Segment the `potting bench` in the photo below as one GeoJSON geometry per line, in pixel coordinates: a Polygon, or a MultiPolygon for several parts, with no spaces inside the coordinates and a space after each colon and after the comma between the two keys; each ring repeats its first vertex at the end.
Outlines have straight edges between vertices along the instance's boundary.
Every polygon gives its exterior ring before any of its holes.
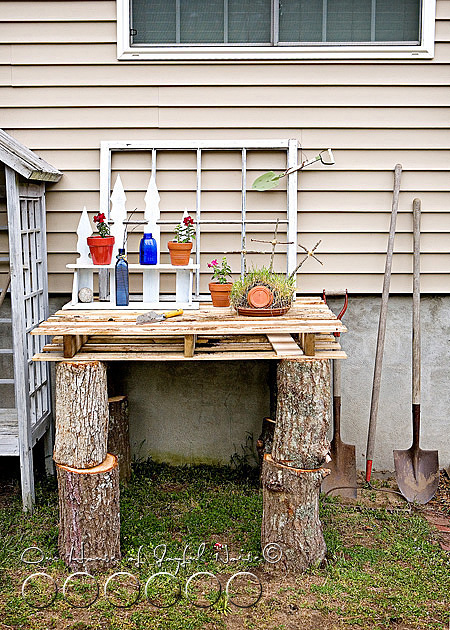
{"type": "Polygon", "coordinates": [[[273,450],[264,457],[262,478],[264,503],[262,543],[281,542],[285,549],[283,565],[287,570],[299,571],[323,559],[326,550],[318,514],[318,500],[321,481],[330,472],[322,467],[327,462],[329,446],[327,435],[330,417],[330,359],[342,359],[346,356],[333,334],[347,331],[321,298],[300,297],[285,315],[278,317],[240,317],[229,308],[216,308],[206,305],[177,317],[150,324],[136,325],[138,312],[113,310],[59,311],[31,332],[35,335],[53,336],[53,340],[34,356],[34,361],[56,361],[56,429],[54,458],[57,464],[60,508],[59,548],[62,559],[74,570],[73,552],[84,554],[79,542],[86,540],[95,563],[84,568],[107,568],[116,564],[120,557],[119,492],[117,458],[107,454],[108,432],[108,405],[105,361],[169,361],[279,359],[277,382],[277,409],[273,450]],[[97,525],[103,521],[110,525],[105,534],[97,525]]]}

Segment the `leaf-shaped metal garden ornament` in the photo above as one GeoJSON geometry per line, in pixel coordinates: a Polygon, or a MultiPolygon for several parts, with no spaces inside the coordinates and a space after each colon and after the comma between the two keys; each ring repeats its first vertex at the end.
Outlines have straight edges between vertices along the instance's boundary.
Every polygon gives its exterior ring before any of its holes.
{"type": "Polygon", "coordinates": [[[281,178],[285,176],[286,172],[278,174],[272,171],[268,171],[270,172],[265,173],[259,177],[254,181],[252,185],[252,189],[263,192],[264,191],[269,190],[277,186],[281,178]]]}

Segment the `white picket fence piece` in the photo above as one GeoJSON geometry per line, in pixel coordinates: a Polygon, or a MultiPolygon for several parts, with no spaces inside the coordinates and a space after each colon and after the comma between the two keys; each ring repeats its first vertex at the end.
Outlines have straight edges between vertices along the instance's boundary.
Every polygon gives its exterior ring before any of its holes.
{"type": "MultiPolygon", "coordinates": [[[[127,307],[115,305],[115,258],[114,254],[110,265],[94,265],[84,254],[83,244],[79,242],[77,246],[79,252],[83,251],[76,263],[67,265],[74,273],[71,302],[63,306],[64,309],[100,309],[140,310],[176,308],[191,309],[199,309],[199,303],[193,300],[194,273],[199,267],[191,261],[187,266],[175,266],[159,263],[160,241],[160,228],[157,222],[160,217],[159,203],[160,197],[156,184],[155,172],[152,172],[145,196],[145,210],[146,232],[151,231],[157,243],[158,261],[156,265],[129,264],[129,273],[138,273],[142,275],[142,301],[131,301],[127,307]],[[104,301],[80,302],[78,297],[80,288],[94,288],[94,273],[107,272],[109,276],[109,299],[104,301]],[[161,273],[175,273],[176,291],[173,300],[162,300],[160,293],[160,277],[161,273]]],[[[121,248],[127,223],[126,196],[120,176],[118,174],[111,197],[111,210],[108,218],[111,228],[111,235],[115,236],[114,252],[121,248]]],[[[91,229],[86,220],[87,212],[83,210],[77,232],[79,240],[91,235],[91,229]]],[[[189,214],[185,211],[181,220],[189,214]]]]}
{"type": "Polygon", "coordinates": [[[152,172],[147,190],[144,198],[145,202],[145,206],[144,217],[147,222],[146,232],[151,232],[158,245],[157,256],[157,262],[160,263],[160,227],[157,222],[160,220],[160,211],[159,207],[160,201],[160,195],[156,183],[156,175],[152,172]]]}

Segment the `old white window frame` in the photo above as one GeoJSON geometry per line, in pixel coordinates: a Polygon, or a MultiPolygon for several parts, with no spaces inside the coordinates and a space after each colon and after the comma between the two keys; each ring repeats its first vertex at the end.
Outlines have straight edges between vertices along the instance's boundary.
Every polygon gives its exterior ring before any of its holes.
{"type": "MultiPolygon", "coordinates": [[[[200,278],[201,228],[202,224],[235,224],[240,225],[242,249],[246,248],[246,234],[251,224],[266,224],[273,228],[278,221],[271,219],[247,219],[247,155],[249,151],[278,151],[286,155],[286,169],[298,166],[298,152],[301,147],[297,139],[277,139],[272,140],[245,140],[155,141],[150,140],[134,141],[100,141],[100,209],[109,219],[110,211],[112,156],[114,152],[152,151],[152,172],[155,177],[158,172],[156,161],[159,151],[195,151],[197,156],[196,165],[196,201],[194,214],[196,226],[196,244],[195,261],[198,266],[195,272],[195,298],[204,300],[205,296],[199,294],[200,278]],[[241,153],[241,198],[240,219],[221,220],[211,219],[206,220],[202,219],[201,213],[208,210],[202,207],[202,155],[209,151],[233,151],[241,153]]],[[[286,219],[279,219],[279,223],[286,225],[286,272],[291,275],[297,268],[298,204],[298,174],[295,170],[287,176],[286,199],[286,219]]],[[[174,226],[180,218],[174,220],[159,220],[157,224],[174,226]]],[[[241,276],[244,272],[244,254],[242,250],[241,257],[241,276]]]]}
{"type": "Polygon", "coordinates": [[[379,45],[344,45],[290,46],[194,45],[189,44],[173,46],[169,44],[165,46],[151,45],[130,46],[130,0],[117,0],[117,55],[119,61],[145,60],[178,61],[211,61],[218,60],[253,61],[276,60],[280,61],[291,60],[318,60],[322,59],[339,60],[366,59],[430,59],[434,57],[436,0],[423,0],[421,20],[421,41],[419,45],[403,45],[399,44],[379,45]]]}

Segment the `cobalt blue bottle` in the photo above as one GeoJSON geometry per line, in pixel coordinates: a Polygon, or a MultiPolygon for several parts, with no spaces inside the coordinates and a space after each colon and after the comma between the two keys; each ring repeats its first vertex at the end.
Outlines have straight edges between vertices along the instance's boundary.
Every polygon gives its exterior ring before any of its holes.
{"type": "Polygon", "coordinates": [[[129,303],[129,282],[128,263],[125,257],[125,249],[119,248],[115,268],[116,303],[117,306],[127,306],[129,303]]]}
{"type": "Polygon", "coordinates": [[[152,237],[152,233],[144,233],[144,234],[140,242],[139,261],[141,265],[157,265],[157,245],[156,240],[152,237]]]}

